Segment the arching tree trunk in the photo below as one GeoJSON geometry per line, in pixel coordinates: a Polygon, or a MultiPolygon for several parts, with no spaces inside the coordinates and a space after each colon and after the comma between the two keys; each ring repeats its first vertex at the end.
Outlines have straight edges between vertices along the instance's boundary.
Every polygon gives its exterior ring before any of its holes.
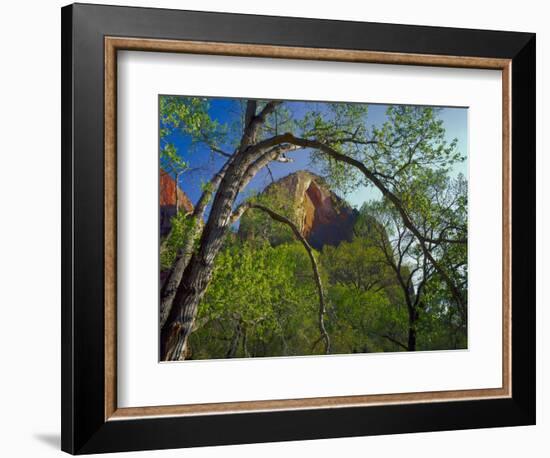
{"type": "Polygon", "coordinates": [[[256,143],[257,133],[269,114],[273,112],[280,102],[273,101],[266,104],[260,113],[256,115],[257,101],[248,101],[243,134],[240,145],[230,161],[214,198],[208,220],[203,230],[198,251],[192,255],[182,275],[166,320],[161,329],[161,341],[160,356],[161,360],[179,360],[184,358],[188,338],[191,332],[196,315],[198,305],[203,297],[211,280],[215,259],[224,242],[231,220],[231,216],[236,197],[242,188],[242,182],[250,166],[267,150],[277,144],[273,139],[256,143]]]}
{"type": "Polygon", "coordinates": [[[208,189],[204,190],[191,215],[192,221],[192,226],[182,248],[179,251],[172,267],[161,289],[160,296],[160,328],[162,329],[169,315],[178,287],[182,279],[184,271],[190,260],[196,240],[199,238],[203,223],[203,217],[207,206],[211,198],[212,194],[219,185],[229,165],[231,160],[228,160],[215,176],[213,177],[208,186],[208,189]]]}
{"type": "Polygon", "coordinates": [[[161,360],[179,360],[183,358],[188,337],[191,331],[196,314],[198,305],[205,293],[212,276],[215,258],[219,251],[226,236],[233,205],[239,189],[240,181],[249,164],[245,155],[237,156],[228,169],[215,196],[210,215],[202,233],[199,250],[191,256],[189,262],[183,272],[165,323],[161,330],[161,360]]]}
{"type": "MultiPolygon", "coordinates": [[[[421,248],[424,254],[443,279],[450,291],[458,306],[459,311],[464,321],[467,319],[467,308],[465,304],[465,299],[446,271],[433,257],[427,246],[428,239],[422,235],[414,224],[405,210],[399,198],[363,163],[353,158],[341,153],[330,146],[317,140],[313,140],[298,138],[288,132],[282,136],[285,142],[307,148],[313,148],[321,151],[338,161],[346,163],[358,169],[373,185],[379,189],[382,193],[395,207],[401,216],[403,223],[412,233],[418,241],[421,248]]],[[[456,243],[466,243],[463,239],[456,243]]]]}

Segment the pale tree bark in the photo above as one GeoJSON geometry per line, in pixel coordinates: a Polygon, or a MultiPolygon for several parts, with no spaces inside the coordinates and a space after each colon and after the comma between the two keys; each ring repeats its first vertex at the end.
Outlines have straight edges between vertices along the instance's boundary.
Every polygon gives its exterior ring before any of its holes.
{"type": "MultiPolygon", "coordinates": [[[[209,183],[208,189],[203,192],[192,213],[193,223],[192,229],[184,242],[184,246],[179,251],[175,261],[161,289],[160,298],[160,328],[162,329],[168,317],[174,301],[178,286],[181,282],[185,270],[191,258],[195,244],[201,233],[204,213],[212,195],[218,187],[232,161],[237,155],[238,151],[233,155],[229,155],[229,159],[209,183]]],[[[300,148],[294,145],[277,145],[270,148],[266,146],[251,151],[251,157],[257,158],[247,169],[240,183],[239,192],[243,190],[256,173],[271,161],[290,162],[290,160],[283,157],[285,153],[300,148]]],[[[268,105],[264,109],[260,119],[265,120],[266,114],[276,108],[276,104],[268,105]]],[[[240,149],[242,152],[244,144],[248,145],[249,137],[257,134],[247,133],[247,140],[243,139],[240,149]]],[[[254,100],[247,107],[247,113],[251,106],[257,107],[254,100]]],[[[253,127],[256,131],[261,126],[256,122],[253,127]]],[[[226,153],[218,149],[215,151],[227,157],[226,153]]],[[[248,123],[253,120],[247,114],[248,123]]]]}
{"type": "Polygon", "coordinates": [[[163,327],[169,314],[178,286],[181,281],[184,271],[191,257],[195,243],[202,229],[204,213],[213,193],[220,183],[231,161],[227,161],[224,165],[211,180],[207,189],[203,192],[192,213],[189,217],[192,218],[192,226],[190,232],[184,241],[184,245],[179,251],[167,277],[161,289],[160,296],[160,327],[163,327]]]}
{"type": "Polygon", "coordinates": [[[161,359],[166,360],[177,360],[182,358],[196,314],[198,304],[202,298],[210,281],[214,265],[214,260],[222,245],[228,226],[228,222],[237,193],[240,180],[246,169],[246,162],[244,157],[236,157],[228,169],[215,196],[209,218],[203,230],[198,251],[193,253],[183,273],[182,278],[177,288],[167,320],[161,330],[161,359]]]}
{"type": "MultiPolygon", "coordinates": [[[[161,331],[165,324],[173,304],[178,286],[181,282],[185,270],[191,258],[195,244],[201,233],[204,213],[212,195],[218,187],[232,161],[237,157],[242,155],[256,138],[258,131],[270,113],[274,111],[280,102],[269,102],[257,117],[256,114],[257,102],[253,100],[247,103],[244,133],[238,151],[231,155],[216,147],[210,146],[213,151],[225,157],[229,158],[221,169],[211,180],[207,189],[202,194],[194,209],[192,216],[192,227],[184,242],[184,246],[179,250],[174,263],[161,289],[160,296],[160,314],[159,323],[161,331]]],[[[267,145],[251,150],[248,157],[258,159],[253,165],[246,170],[247,174],[242,178],[239,188],[239,193],[261,168],[271,161],[289,162],[289,160],[281,159],[282,154],[299,148],[293,145],[285,147],[278,145],[271,148],[267,145]]]]}
{"type": "Polygon", "coordinates": [[[229,227],[232,210],[235,200],[241,187],[241,182],[249,166],[267,149],[274,145],[267,142],[259,142],[253,145],[259,130],[268,115],[273,112],[280,102],[269,102],[257,116],[249,114],[256,109],[256,101],[249,101],[247,108],[246,123],[243,136],[239,147],[227,168],[215,195],[209,217],[203,230],[198,251],[192,255],[183,273],[182,278],[178,286],[165,323],[161,330],[161,360],[178,360],[184,357],[188,337],[191,332],[196,315],[198,305],[204,295],[212,276],[215,258],[220,250],[229,227]]]}

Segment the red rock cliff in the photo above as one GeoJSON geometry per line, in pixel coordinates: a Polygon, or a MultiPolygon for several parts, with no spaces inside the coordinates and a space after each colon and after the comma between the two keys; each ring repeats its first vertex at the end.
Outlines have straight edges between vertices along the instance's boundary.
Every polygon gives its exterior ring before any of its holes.
{"type": "Polygon", "coordinates": [[[175,181],[168,173],[161,169],[160,174],[159,196],[160,214],[160,233],[161,237],[165,237],[170,232],[170,221],[176,212],[176,191],[177,193],[177,204],[180,210],[186,213],[193,211],[193,205],[185,193],[177,186],[175,181]]]}
{"type": "MultiPolygon", "coordinates": [[[[345,240],[351,240],[353,232],[353,226],[357,217],[356,212],[342,199],[332,192],[322,178],[308,171],[299,171],[285,177],[270,185],[264,190],[264,194],[271,195],[276,195],[278,199],[284,201],[287,215],[297,224],[302,234],[314,248],[320,249],[324,244],[336,245],[345,240]]],[[[250,228],[245,214],[241,223],[242,235],[246,237],[250,228]]]]}

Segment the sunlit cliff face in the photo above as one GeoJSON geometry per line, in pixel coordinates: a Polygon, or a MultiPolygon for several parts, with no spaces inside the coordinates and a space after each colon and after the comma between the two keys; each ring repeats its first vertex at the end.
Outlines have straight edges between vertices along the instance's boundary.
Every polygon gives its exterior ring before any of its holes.
{"type": "Polygon", "coordinates": [[[160,218],[160,234],[161,238],[167,236],[170,231],[171,226],[170,224],[171,218],[176,214],[176,200],[180,211],[188,213],[193,211],[193,205],[185,193],[180,188],[176,186],[175,180],[167,173],[161,169],[160,175],[159,192],[160,218]],[[176,197],[176,191],[177,193],[177,200],[176,197]]]}
{"type": "Polygon", "coordinates": [[[270,195],[276,195],[283,200],[288,203],[287,215],[297,224],[301,233],[315,249],[321,249],[323,245],[336,245],[345,240],[351,241],[354,223],[357,217],[356,213],[347,203],[332,192],[322,178],[312,173],[305,171],[299,171],[282,178],[265,189],[264,193],[270,195]]]}

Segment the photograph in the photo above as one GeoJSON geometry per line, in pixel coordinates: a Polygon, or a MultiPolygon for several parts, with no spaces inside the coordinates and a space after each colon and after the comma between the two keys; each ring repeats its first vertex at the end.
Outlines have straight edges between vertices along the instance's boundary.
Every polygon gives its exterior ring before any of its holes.
{"type": "Polygon", "coordinates": [[[468,107],[458,107],[324,101],[254,99],[164,94],[158,95],[159,168],[159,361],[308,356],[378,353],[468,350],[468,107]]]}

